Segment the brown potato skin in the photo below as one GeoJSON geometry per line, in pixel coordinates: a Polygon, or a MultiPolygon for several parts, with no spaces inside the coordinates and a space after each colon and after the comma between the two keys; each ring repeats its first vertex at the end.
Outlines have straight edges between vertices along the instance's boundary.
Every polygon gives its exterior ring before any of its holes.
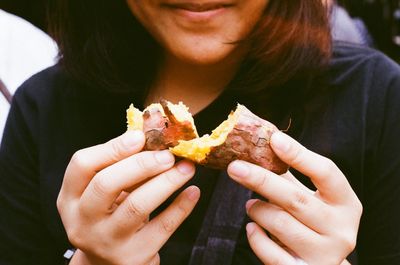
{"type": "Polygon", "coordinates": [[[179,122],[175,119],[169,119],[170,115],[163,116],[159,109],[152,109],[150,110],[146,110],[143,114],[143,130],[145,135],[146,141],[144,148],[144,150],[154,151],[155,150],[163,150],[177,145],[179,140],[190,140],[197,137],[190,122],[179,122]]]}
{"type": "Polygon", "coordinates": [[[270,145],[270,138],[274,131],[279,131],[274,124],[260,118],[251,112],[245,107],[240,114],[236,124],[233,129],[228,135],[225,142],[221,145],[213,147],[207,157],[199,163],[205,166],[217,169],[226,169],[230,162],[237,160],[242,160],[256,164],[277,174],[282,174],[286,172],[289,167],[275,155],[270,145]]]}

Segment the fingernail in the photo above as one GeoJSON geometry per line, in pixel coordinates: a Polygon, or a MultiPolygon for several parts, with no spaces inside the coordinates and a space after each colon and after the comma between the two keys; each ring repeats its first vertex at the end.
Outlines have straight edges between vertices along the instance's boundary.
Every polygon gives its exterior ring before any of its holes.
{"type": "Polygon", "coordinates": [[[170,151],[166,150],[162,151],[160,151],[155,154],[155,157],[158,163],[163,164],[169,164],[173,162],[175,158],[174,157],[170,151]]]}
{"type": "Polygon", "coordinates": [[[255,199],[250,199],[252,200],[248,200],[246,204],[246,207],[247,213],[251,207],[259,200],[255,199]]]}
{"type": "Polygon", "coordinates": [[[256,228],[256,227],[255,223],[251,222],[252,223],[248,223],[246,226],[246,231],[248,236],[251,236],[254,232],[256,228]]]}
{"type": "Polygon", "coordinates": [[[192,186],[190,187],[186,190],[187,197],[191,200],[194,201],[197,201],[198,200],[200,196],[200,192],[199,188],[195,186],[192,186]]]}
{"type": "Polygon", "coordinates": [[[143,143],[144,137],[143,132],[136,130],[132,130],[134,131],[127,131],[126,133],[122,135],[122,140],[121,138],[122,143],[125,148],[129,149],[138,145],[144,144],[143,143]]]}
{"type": "Polygon", "coordinates": [[[181,161],[183,162],[180,162],[177,166],[178,171],[183,174],[186,175],[192,173],[194,169],[194,166],[192,164],[185,161],[181,161]]]}
{"type": "Polygon", "coordinates": [[[246,177],[249,173],[249,169],[247,165],[244,162],[240,161],[233,161],[229,166],[229,171],[233,177],[242,178],[246,177]]]}
{"type": "Polygon", "coordinates": [[[289,140],[287,136],[280,132],[276,132],[272,134],[271,139],[271,144],[273,147],[273,148],[278,150],[282,152],[286,152],[288,151],[290,147],[290,143],[287,141],[289,140]]]}

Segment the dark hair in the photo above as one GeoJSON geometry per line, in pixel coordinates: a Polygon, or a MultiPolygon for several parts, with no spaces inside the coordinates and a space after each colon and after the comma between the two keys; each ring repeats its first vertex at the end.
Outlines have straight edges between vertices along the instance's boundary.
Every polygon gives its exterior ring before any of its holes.
{"type": "MultiPolygon", "coordinates": [[[[61,63],[69,73],[79,81],[95,86],[118,91],[140,87],[142,97],[146,94],[145,88],[149,85],[155,74],[161,49],[156,42],[135,18],[128,7],[125,0],[104,1],[86,0],[55,0],[50,9],[50,32],[57,42],[60,49],[61,63]]],[[[247,43],[251,48],[237,79],[238,84],[254,91],[280,85],[294,78],[307,76],[324,66],[330,57],[331,43],[327,16],[327,12],[321,0],[270,0],[262,18],[252,34],[245,40],[238,41],[247,43]]]]}
{"type": "Polygon", "coordinates": [[[149,34],[135,18],[124,0],[105,1],[89,0],[55,0],[49,7],[49,32],[58,44],[60,52],[60,63],[71,76],[80,82],[101,89],[106,89],[118,92],[131,90],[135,87],[146,87],[153,78],[157,64],[160,47],[149,34]]]}
{"type": "Polygon", "coordinates": [[[331,42],[327,12],[321,0],[287,0],[276,1],[272,0],[265,11],[263,17],[248,40],[251,48],[246,61],[252,66],[247,66],[247,82],[252,81],[254,84],[253,89],[261,89],[270,86],[279,85],[295,77],[304,76],[317,70],[327,63],[331,52],[331,42]]]}

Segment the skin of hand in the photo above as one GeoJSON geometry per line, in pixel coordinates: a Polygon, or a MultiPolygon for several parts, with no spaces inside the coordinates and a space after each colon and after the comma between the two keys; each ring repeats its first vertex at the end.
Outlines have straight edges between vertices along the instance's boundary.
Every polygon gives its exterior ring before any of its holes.
{"type": "Polygon", "coordinates": [[[300,258],[310,265],[328,265],[349,264],[345,259],[355,247],[358,229],[362,211],[362,205],[344,175],[332,161],[307,149],[287,135],[281,132],[275,132],[271,138],[271,145],[275,153],[285,162],[292,167],[311,179],[317,190],[312,191],[299,182],[289,171],[280,176],[258,166],[242,161],[233,161],[228,168],[228,173],[235,181],[261,195],[266,201],[253,199],[247,202],[246,207],[248,215],[254,222],[247,224],[246,229],[250,246],[264,264],[275,264],[296,265],[296,258],[300,258]],[[265,230],[269,232],[271,237],[267,236],[265,230]]]}
{"type": "Polygon", "coordinates": [[[62,186],[57,201],[58,210],[70,241],[78,250],[71,261],[70,265],[83,264],[129,264],[148,265],[159,264],[159,250],[162,246],[190,213],[200,197],[200,192],[198,188],[193,186],[187,188],[160,214],[149,220],[149,215],[162,203],[189,180],[194,175],[195,169],[193,164],[187,161],[181,161],[175,164],[174,156],[168,151],[149,151],[141,152],[145,141],[143,133],[139,131],[130,131],[106,143],[80,150],[74,154],[66,170],[62,186]]]}

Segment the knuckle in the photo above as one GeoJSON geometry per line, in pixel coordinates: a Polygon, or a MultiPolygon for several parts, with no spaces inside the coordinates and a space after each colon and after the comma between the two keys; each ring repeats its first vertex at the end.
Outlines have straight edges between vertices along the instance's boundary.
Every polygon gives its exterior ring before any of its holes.
{"type": "MultiPolygon", "coordinates": [[[[355,208],[355,212],[357,215],[358,219],[361,217],[361,216],[363,212],[363,206],[361,202],[357,196],[356,196],[354,208],[355,208]]],[[[358,220],[356,220],[358,221],[360,220],[358,220]]]]}
{"type": "Polygon", "coordinates": [[[289,150],[289,160],[291,161],[291,165],[294,167],[302,163],[304,154],[306,150],[306,148],[302,146],[298,147],[296,147],[292,145],[289,150]]]}
{"type": "Polygon", "coordinates": [[[177,207],[178,213],[176,216],[181,216],[183,217],[188,215],[189,214],[189,210],[182,201],[181,203],[179,203],[177,207]]]}
{"type": "Polygon", "coordinates": [[[56,202],[56,206],[59,213],[61,214],[63,210],[64,206],[64,201],[60,195],[57,198],[56,202]]]}
{"type": "Polygon", "coordinates": [[[360,201],[358,197],[357,198],[357,206],[359,211],[362,212],[363,212],[363,205],[361,201],[360,201]]]}
{"type": "Polygon", "coordinates": [[[274,232],[275,235],[277,236],[283,233],[284,230],[285,232],[290,224],[290,218],[288,214],[286,212],[282,211],[279,211],[275,213],[275,217],[272,220],[272,228],[274,232]]]}
{"type": "Polygon", "coordinates": [[[323,220],[330,224],[332,224],[336,218],[337,217],[336,212],[330,205],[320,205],[322,206],[318,206],[315,210],[315,212],[318,212],[319,218],[321,220],[323,220]]]}
{"type": "Polygon", "coordinates": [[[89,168],[90,166],[89,160],[84,149],[80,150],[79,150],[74,153],[71,159],[70,164],[72,164],[78,168],[89,168]]]}
{"type": "Polygon", "coordinates": [[[189,210],[185,207],[184,203],[181,202],[176,205],[176,209],[174,214],[171,214],[171,215],[160,220],[160,228],[161,232],[169,234],[176,230],[176,229],[179,225],[181,219],[183,219],[189,214],[189,210]]]}
{"type": "Polygon", "coordinates": [[[178,222],[173,218],[164,218],[160,220],[160,232],[163,233],[170,234],[174,232],[178,224],[178,222]]]}
{"type": "Polygon", "coordinates": [[[178,185],[186,178],[184,178],[176,171],[169,171],[165,173],[166,177],[168,183],[174,186],[178,185]]]}
{"type": "Polygon", "coordinates": [[[127,203],[127,207],[126,212],[128,218],[132,218],[142,220],[146,220],[148,216],[143,206],[139,203],[133,199],[129,198],[126,199],[127,203]]]}
{"type": "Polygon", "coordinates": [[[110,186],[105,176],[99,173],[92,181],[92,189],[94,194],[100,198],[106,197],[105,196],[107,193],[108,195],[108,190],[110,186]]]}
{"type": "Polygon", "coordinates": [[[291,237],[295,243],[296,242],[299,245],[310,245],[310,240],[308,239],[307,238],[305,234],[300,232],[296,232],[292,234],[291,237]]]}
{"type": "Polygon", "coordinates": [[[310,201],[309,195],[302,191],[297,190],[297,191],[294,192],[293,196],[288,203],[288,207],[287,205],[289,211],[297,212],[301,212],[302,211],[309,205],[310,201]]]}
{"type": "Polygon", "coordinates": [[[324,158],[323,165],[322,163],[322,168],[323,168],[325,173],[324,175],[328,177],[334,175],[338,171],[338,167],[336,165],[332,160],[328,158],[324,158]]]}
{"type": "Polygon", "coordinates": [[[155,166],[153,165],[152,167],[151,162],[151,161],[155,161],[154,160],[146,158],[143,153],[140,154],[135,157],[135,158],[137,165],[141,171],[142,170],[145,171],[153,167],[155,166]]]}
{"type": "Polygon", "coordinates": [[[351,229],[340,229],[342,230],[336,232],[332,237],[331,240],[337,241],[336,242],[336,246],[340,249],[344,250],[348,253],[352,252],[355,248],[356,246],[357,236],[357,232],[356,232],[351,229]]]}
{"type": "Polygon", "coordinates": [[[341,244],[348,253],[349,253],[355,249],[356,245],[356,235],[353,233],[347,233],[343,238],[342,236],[341,244]]]}
{"type": "Polygon", "coordinates": [[[112,161],[116,162],[120,160],[122,155],[125,153],[124,150],[123,146],[121,142],[122,141],[118,139],[114,139],[110,141],[111,150],[110,151],[110,157],[112,161]]]}
{"type": "Polygon", "coordinates": [[[248,184],[250,188],[251,189],[256,191],[262,189],[264,189],[269,186],[268,183],[270,179],[269,173],[261,169],[261,172],[256,172],[256,174],[252,174],[255,176],[252,178],[248,178],[249,183],[248,184]]]}

